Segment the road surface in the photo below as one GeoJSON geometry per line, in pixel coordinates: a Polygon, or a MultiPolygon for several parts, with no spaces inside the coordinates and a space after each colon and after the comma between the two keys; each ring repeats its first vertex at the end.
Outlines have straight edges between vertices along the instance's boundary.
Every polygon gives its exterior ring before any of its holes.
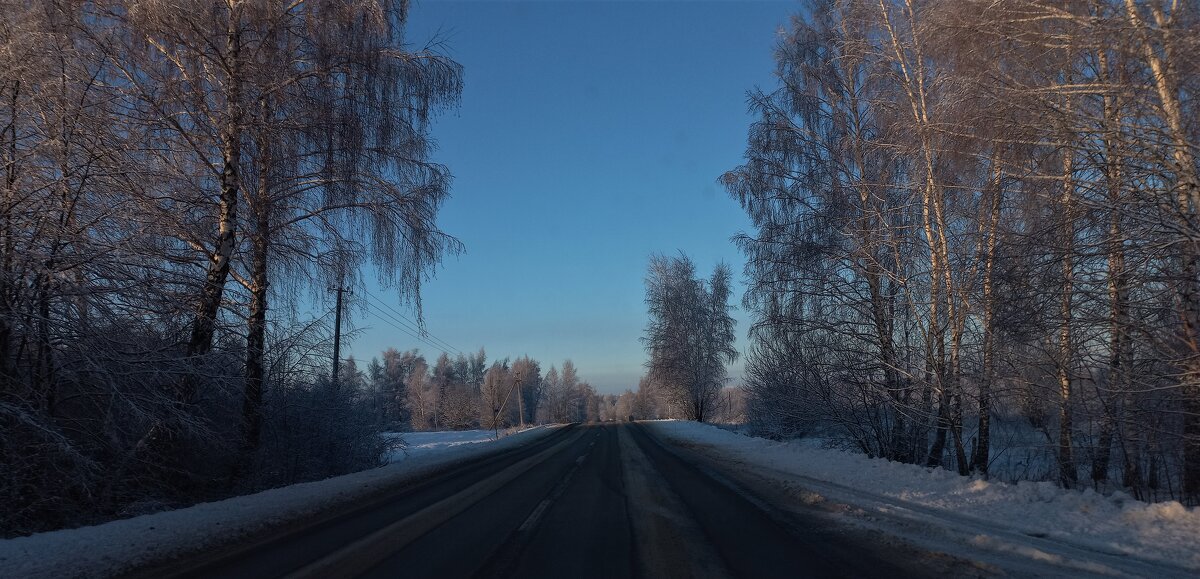
{"type": "Polygon", "coordinates": [[[655,438],[644,426],[633,424],[568,426],[530,445],[488,456],[348,513],[170,569],[178,577],[289,578],[562,577],[906,577],[944,574],[927,565],[929,558],[902,546],[839,528],[826,518],[777,509],[738,483],[736,473],[723,473],[685,449],[671,447],[655,438]]]}

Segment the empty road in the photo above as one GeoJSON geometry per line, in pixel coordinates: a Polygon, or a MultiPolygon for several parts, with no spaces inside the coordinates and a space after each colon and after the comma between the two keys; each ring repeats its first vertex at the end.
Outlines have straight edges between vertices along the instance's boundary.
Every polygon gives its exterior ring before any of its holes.
{"type": "Polygon", "coordinates": [[[477,460],[354,511],[198,561],[170,569],[177,577],[290,578],[559,577],[898,577],[928,575],[910,550],[875,542],[832,526],[827,517],[803,515],[778,509],[688,451],[667,446],[638,424],[569,426],[528,445],[477,460]]]}

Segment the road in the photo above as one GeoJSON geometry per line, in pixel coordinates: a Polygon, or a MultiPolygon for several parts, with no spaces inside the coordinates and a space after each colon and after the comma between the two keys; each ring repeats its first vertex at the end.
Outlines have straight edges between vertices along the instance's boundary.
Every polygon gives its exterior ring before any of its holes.
{"type": "Polygon", "coordinates": [[[933,574],[912,551],[833,527],[828,518],[777,509],[734,481],[736,473],[720,473],[687,450],[667,446],[638,424],[580,425],[564,428],[530,445],[491,455],[348,513],[173,569],[175,577],[288,578],[563,577],[905,577],[933,574]]]}

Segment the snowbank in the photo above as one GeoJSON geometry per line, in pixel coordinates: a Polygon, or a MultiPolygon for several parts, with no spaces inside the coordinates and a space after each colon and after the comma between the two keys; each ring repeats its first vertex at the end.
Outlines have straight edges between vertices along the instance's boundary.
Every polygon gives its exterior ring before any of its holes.
{"type": "MultiPolygon", "coordinates": [[[[464,430],[456,431],[415,432],[401,433],[384,433],[385,437],[401,439],[403,449],[393,452],[389,458],[389,464],[433,453],[443,452],[454,447],[493,441],[496,433],[492,430],[464,430]]],[[[502,438],[511,433],[501,429],[499,434],[502,438]]]]}
{"type": "Polygon", "coordinates": [[[944,521],[954,524],[957,530],[978,530],[969,540],[976,547],[1015,552],[1025,549],[1039,549],[1043,556],[1053,556],[1053,543],[1074,547],[1072,554],[1091,553],[1108,557],[1137,559],[1200,571],[1200,554],[1195,547],[1200,539],[1200,509],[1183,507],[1178,501],[1146,504],[1119,492],[1107,497],[1089,490],[1077,491],[1062,489],[1049,482],[1022,482],[1014,484],[964,477],[945,470],[887,461],[849,452],[820,448],[806,441],[784,443],[740,435],[708,425],[691,422],[669,421],[646,424],[661,436],[678,442],[711,447],[721,454],[772,476],[791,480],[823,497],[878,512],[904,511],[904,515],[920,521],[944,521]]]}
{"type": "Polygon", "coordinates": [[[376,494],[394,486],[419,480],[456,463],[479,458],[487,454],[531,443],[552,432],[558,427],[538,427],[486,444],[444,444],[425,449],[406,459],[380,468],[314,482],[299,484],[185,508],[114,521],[95,526],[50,532],[0,541],[0,577],[44,578],[105,577],[127,573],[144,566],[237,543],[259,532],[303,520],[376,494]]]}

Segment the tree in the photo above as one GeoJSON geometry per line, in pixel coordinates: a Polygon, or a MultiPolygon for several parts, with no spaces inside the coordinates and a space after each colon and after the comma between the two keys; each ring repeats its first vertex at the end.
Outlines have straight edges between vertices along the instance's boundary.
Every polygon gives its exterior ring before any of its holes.
{"type": "Polygon", "coordinates": [[[413,365],[405,381],[407,401],[407,409],[410,416],[410,425],[413,430],[429,430],[434,428],[439,408],[441,391],[429,376],[427,365],[423,357],[415,360],[413,365]]]}
{"type": "Polygon", "coordinates": [[[525,412],[520,419],[521,422],[531,424],[536,422],[537,414],[542,397],[543,382],[541,374],[540,364],[526,355],[513,361],[512,372],[516,383],[519,410],[525,412]]]}
{"type": "Polygon", "coordinates": [[[479,419],[481,427],[496,430],[510,426],[516,421],[517,392],[517,379],[507,360],[502,362],[494,362],[485,375],[481,391],[481,399],[479,419]]]}
{"type": "Polygon", "coordinates": [[[750,108],[759,118],[750,129],[745,163],[721,178],[752,219],[755,231],[737,237],[747,260],[747,305],[755,314],[747,373],[747,413],[758,429],[779,437],[820,429],[869,454],[987,474],[995,457],[994,416],[1042,434],[1042,456],[1057,464],[1055,476],[1062,485],[1079,485],[1077,470],[1090,461],[1091,481],[1099,488],[1117,478],[1137,496],[1158,497],[1170,477],[1176,498],[1194,503],[1200,468],[1195,340],[1196,252],[1196,130],[1186,122],[1198,77],[1194,36],[1200,21],[1186,3],[1115,1],[1075,2],[902,2],[848,3],[814,0],[796,17],[776,48],[778,87],[750,93],[750,108]]]}
{"type": "Polygon", "coordinates": [[[381,395],[382,412],[386,421],[399,427],[410,426],[409,421],[408,391],[409,387],[408,380],[413,376],[418,364],[425,365],[425,360],[416,349],[401,353],[393,348],[389,348],[382,353],[383,363],[382,382],[379,387],[381,395]]]}
{"type": "Polygon", "coordinates": [[[687,419],[701,421],[711,413],[726,379],[725,365],[734,361],[738,355],[733,346],[735,321],[729,313],[733,306],[729,304],[731,272],[726,264],[718,264],[708,282],[695,278],[695,265],[685,255],[675,258],[656,256],[651,258],[646,284],[650,320],[642,340],[651,358],[647,364],[652,380],[661,385],[671,402],[678,404],[687,419]]]}
{"type": "MultiPolygon", "coordinates": [[[[448,194],[450,172],[431,160],[430,120],[456,102],[461,88],[461,67],[433,50],[414,48],[403,32],[408,4],[391,0],[286,3],[219,1],[204,10],[181,10],[174,2],[109,0],[82,3],[55,0],[51,2],[4,2],[0,9],[0,407],[0,472],[13,473],[3,489],[54,488],[37,477],[68,471],[87,499],[47,502],[36,496],[7,498],[39,504],[23,521],[0,520],[5,530],[53,527],[54,512],[104,516],[145,498],[180,503],[251,487],[371,465],[377,445],[368,442],[339,457],[323,450],[312,468],[278,468],[306,445],[327,450],[363,436],[383,415],[358,392],[321,397],[328,357],[328,323],[298,314],[305,297],[316,300],[330,284],[354,285],[366,263],[420,315],[420,288],[440,259],[460,246],[436,226],[437,211],[448,194]],[[308,404],[323,404],[342,424],[300,433],[268,420],[298,420],[308,404]],[[261,449],[264,428],[274,433],[270,452],[261,449]]],[[[370,368],[373,388],[386,378],[393,397],[386,413],[403,422],[404,381],[384,363],[370,368]]]]}
{"type": "Polygon", "coordinates": [[[581,420],[579,409],[579,392],[580,382],[578,374],[573,362],[569,359],[562,362],[560,392],[556,398],[557,402],[555,409],[555,421],[561,423],[576,422],[581,420]]]}
{"type": "Polygon", "coordinates": [[[538,421],[544,423],[553,423],[557,421],[557,417],[561,404],[560,400],[565,396],[563,392],[562,383],[559,373],[556,366],[552,365],[542,381],[543,402],[539,406],[538,421]]]}

